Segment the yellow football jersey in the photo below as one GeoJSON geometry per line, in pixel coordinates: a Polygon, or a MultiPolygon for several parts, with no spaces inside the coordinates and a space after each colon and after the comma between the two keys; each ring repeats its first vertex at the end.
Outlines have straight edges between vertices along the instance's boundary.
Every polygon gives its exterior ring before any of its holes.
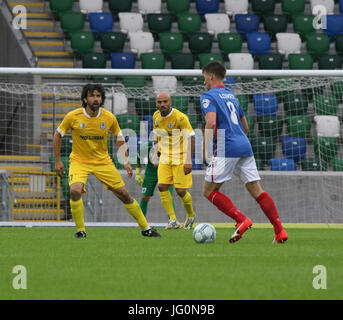
{"type": "Polygon", "coordinates": [[[158,137],[158,146],[161,154],[160,163],[178,165],[183,164],[186,157],[188,144],[187,139],[191,136],[195,134],[187,116],[183,113],[176,109],[172,108],[172,111],[165,117],[161,116],[160,111],[156,111],[153,116],[153,124],[154,132],[158,137]]]}
{"type": "Polygon", "coordinates": [[[72,111],[67,114],[57,130],[63,137],[70,129],[72,136],[72,151],[70,155],[70,159],[82,162],[88,164],[108,163],[111,159],[108,153],[107,144],[109,131],[111,131],[114,136],[118,136],[121,131],[116,117],[110,112],[102,108],[99,109],[99,114],[95,117],[90,117],[84,108],[79,108],[72,111]]]}

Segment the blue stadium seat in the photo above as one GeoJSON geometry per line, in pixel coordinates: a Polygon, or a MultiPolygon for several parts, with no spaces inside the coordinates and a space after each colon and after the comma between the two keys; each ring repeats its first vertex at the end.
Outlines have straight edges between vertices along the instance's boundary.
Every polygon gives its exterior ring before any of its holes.
{"type": "Polygon", "coordinates": [[[256,56],[260,54],[269,53],[271,45],[271,41],[270,37],[268,33],[258,32],[250,32],[245,35],[247,39],[247,44],[249,52],[254,56],[256,56]]]}
{"type": "Polygon", "coordinates": [[[144,115],[143,117],[143,121],[147,121],[148,123],[148,135],[150,135],[150,134],[153,129],[153,116],[151,115],[144,115]]]}
{"type": "Polygon", "coordinates": [[[113,29],[113,19],[112,14],[108,12],[104,12],[100,13],[93,12],[88,14],[90,27],[91,31],[97,35],[100,33],[105,32],[111,32],[113,29]]]}
{"type": "Polygon", "coordinates": [[[259,26],[259,19],[258,15],[252,14],[237,14],[236,13],[235,18],[236,29],[239,34],[243,34],[244,35],[247,33],[254,32],[258,32],[259,26]]]}
{"type": "Polygon", "coordinates": [[[271,170],[276,171],[292,171],[296,170],[296,166],[293,160],[292,159],[282,158],[274,158],[270,159],[271,170]]]}
{"type": "Polygon", "coordinates": [[[284,156],[289,159],[292,159],[295,163],[302,159],[306,158],[306,143],[305,138],[299,137],[281,137],[282,151],[284,156]]]}
{"type": "Polygon", "coordinates": [[[199,15],[203,15],[207,13],[217,13],[219,9],[219,0],[196,0],[196,9],[199,15]]]}
{"type": "Polygon", "coordinates": [[[131,69],[135,68],[135,58],[133,53],[115,52],[114,52],[110,54],[111,61],[111,65],[112,69],[131,69]]]}
{"type": "Polygon", "coordinates": [[[343,33],[343,15],[341,14],[334,14],[330,15],[326,15],[326,27],[324,30],[325,33],[329,36],[331,41],[334,40],[335,35],[343,33]]]}
{"type": "Polygon", "coordinates": [[[254,105],[256,115],[274,115],[277,113],[278,109],[278,101],[276,95],[272,94],[255,94],[253,95],[254,105]]]}

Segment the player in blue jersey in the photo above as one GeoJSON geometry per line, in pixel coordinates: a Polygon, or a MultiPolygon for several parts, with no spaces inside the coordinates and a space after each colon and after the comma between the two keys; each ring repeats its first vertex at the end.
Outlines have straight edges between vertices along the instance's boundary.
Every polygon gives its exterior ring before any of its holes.
{"type": "Polygon", "coordinates": [[[230,239],[231,243],[239,240],[247,229],[251,228],[252,224],[251,220],[238,210],[229,197],[219,191],[224,182],[230,180],[234,174],[238,176],[245,185],[251,196],[256,200],[274,228],[275,235],[273,243],[283,243],[289,238],[280,221],[278,212],[273,200],[268,193],[263,190],[260,183],[260,177],[258,173],[250,142],[247,137],[248,129],[248,125],[243,111],[238,101],[233,92],[225,88],[223,82],[226,75],[226,69],[224,65],[218,62],[213,62],[203,67],[202,71],[204,78],[204,83],[208,91],[203,94],[200,99],[202,111],[206,119],[204,142],[204,158],[208,159],[208,148],[213,143],[213,153],[206,171],[203,193],[205,197],[217,207],[221,211],[236,221],[236,229],[230,239]]]}

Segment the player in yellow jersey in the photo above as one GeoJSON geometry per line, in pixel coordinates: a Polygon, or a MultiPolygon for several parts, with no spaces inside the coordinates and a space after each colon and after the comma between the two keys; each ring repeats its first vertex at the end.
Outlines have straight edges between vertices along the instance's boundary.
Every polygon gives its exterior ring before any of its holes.
{"type": "Polygon", "coordinates": [[[153,124],[154,132],[157,137],[158,148],[155,148],[155,153],[153,159],[154,166],[158,166],[158,187],[160,194],[161,202],[169,218],[167,229],[178,229],[180,226],[175,214],[172,197],[168,189],[173,184],[176,192],[180,197],[187,214],[188,215],[182,228],[191,229],[194,222],[195,216],[193,209],[192,198],[187,189],[192,188],[192,158],[194,151],[194,138],[195,134],[187,116],[178,110],[172,107],[172,101],[170,95],[166,92],[160,92],[156,98],[156,104],[158,109],[153,116],[153,124]],[[161,154],[158,164],[158,150],[161,154]]]}
{"type": "Polygon", "coordinates": [[[80,238],[86,238],[84,219],[84,208],[81,195],[86,192],[85,187],[89,173],[92,174],[103,183],[106,188],[122,201],[125,208],[136,220],[142,231],[142,236],[155,237],[160,237],[160,235],[155,229],[150,228],[136,200],[128,193],[123,180],[113,163],[108,153],[107,144],[107,139],[109,131],[114,135],[119,149],[123,150],[124,162],[124,167],[128,173],[128,177],[131,178],[133,173],[128,157],[126,145],[116,118],[113,114],[102,108],[105,98],[105,92],[103,86],[98,84],[87,84],[83,89],[81,96],[83,106],[67,114],[62,122],[55,132],[53,142],[56,172],[60,177],[66,172],[60,157],[61,139],[70,129],[73,142],[70,156],[69,173],[70,199],[71,211],[77,230],[75,237],[80,238]]]}

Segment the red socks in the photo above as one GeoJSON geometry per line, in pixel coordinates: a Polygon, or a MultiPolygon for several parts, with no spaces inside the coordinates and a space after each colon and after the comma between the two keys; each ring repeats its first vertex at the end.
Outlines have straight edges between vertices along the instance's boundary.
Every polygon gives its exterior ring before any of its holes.
{"type": "Polygon", "coordinates": [[[239,223],[245,220],[246,218],[236,207],[228,197],[224,194],[216,190],[212,192],[208,198],[208,200],[214,204],[217,208],[228,216],[235,220],[238,224],[239,223]]]}
{"type": "Polygon", "coordinates": [[[280,221],[278,212],[273,200],[269,195],[267,192],[263,192],[256,200],[259,204],[261,208],[273,226],[274,228],[275,233],[277,234],[283,230],[283,228],[280,221]]]}

